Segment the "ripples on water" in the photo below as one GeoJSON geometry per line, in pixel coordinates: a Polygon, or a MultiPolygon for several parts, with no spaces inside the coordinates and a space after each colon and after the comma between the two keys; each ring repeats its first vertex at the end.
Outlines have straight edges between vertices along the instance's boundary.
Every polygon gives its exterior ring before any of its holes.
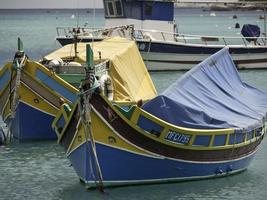
{"type": "MultiPolygon", "coordinates": [[[[199,200],[222,199],[257,199],[261,200],[266,199],[267,193],[267,163],[266,158],[267,144],[265,139],[259,150],[247,171],[237,175],[223,178],[207,180],[171,184],[125,187],[106,189],[106,194],[101,194],[97,191],[86,191],[82,184],[81,185],[63,150],[59,145],[54,142],[48,142],[26,143],[20,144],[16,142],[7,147],[0,147],[0,199],[78,199],[137,200],[143,199],[148,200],[186,200],[190,199],[199,200]]],[[[52,11],[48,13],[44,11],[0,11],[0,65],[13,58],[14,53],[16,49],[16,39],[19,35],[23,39],[26,52],[31,58],[37,59],[60,46],[54,40],[56,33],[55,26],[71,26],[76,24],[76,19],[71,19],[72,14],[77,11],[52,11]]],[[[213,30],[214,35],[224,34],[225,35],[233,35],[240,31],[229,27],[233,27],[236,21],[243,23],[256,23],[261,26],[262,21],[258,20],[258,16],[262,13],[256,12],[216,12],[216,17],[209,17],[209,12],[203,12],[199,10],[175,10],[176,21],[179,25],[179,30],[184,33],[196,34],[209,33],[209,30],[213,30]],[[231,18],[234,13],[239,17],[235,21],[231,18]]],[[[250,84],[267,91],[267,70],[259,71],[241,71],[241,77],[250,84]]],[[[152,78],[159,93],[161,92],[180,76],[185,72],[162,72],[160,73],[151,73],[152,78]]],[[[88,22],[89,26],[93,25],[88,13],[82,10],[79,16],[81,25],[88,22]]],[[[97,11],[96,20],[96,26],[103,26],[104,22],[103,15],[103,11],[97,11]]]]}
{"type": "Polygon", "coordinates": [[[238,175],[215,179],[169,184],[141,186],[113,188],[105,189],[106,193],[102,194],[95,190],[87,191],[79,181],[77,177],[65,156],[61,147],[57,144],[53,142],[44,142],[20,144],[14,142],[11,146],[5,147],[0,147],[0,176],[0,182],[1,194],[0,199],[91,199],[124,200],[122,199],[135,200],[146,199],[150,200],[161,199],[163,200],[168,199],[172,200],[191,199],[203,200],[216,199],[265,199],[267,182],[266,159],[265,153],[267,145],[265,140],[248,170],[238,175]]]}

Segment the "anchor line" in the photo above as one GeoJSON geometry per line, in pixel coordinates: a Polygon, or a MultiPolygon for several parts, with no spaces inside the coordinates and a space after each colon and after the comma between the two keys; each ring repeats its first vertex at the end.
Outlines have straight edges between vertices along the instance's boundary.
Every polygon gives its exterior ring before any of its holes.
{"type": "MultiPolygon", "coordinates": [[[[14,70],[11,70],[11,76],[9,84],[9,108],[11,113],[12,107],[11,103],[12,99],[11,95],[12,91],[12,87],[13,77],[14,70]]],[[[8,139],[10,143],[11,141],[11,119],[10,122],[8,124],[8,129],[7,134],[5,138],[5,143],[6,143],[8,139]]]]}
{"type": "MultiPolygon", "coordinates": [[[[13,74],[14,70],[11,70],[11,76],[9,84],[9,102],[11,102],[12,98],[11,99],[12,88],[13,74]]],[[[11,112],[11,103],[9,103],[9,106],[11,112]]]]}
{"type": "Polygon", "coordinates": [[[80,95],[80,101],[79,99],[78,107],[80,115],[80,119],[81,119],[84,131],[85,141],[86,139],[85,145],[86,143],[85,147],[86,145],[86,152],[90,153],[89,154],[89,161],[90,173],[93,179],[96,181],[96,179],[94,175],[93,170],[92,162],[90,158],[91,158],[91,154],[89,150],[89,145],[88,141],[89,141],[87,134],[86,135],[87,131],[85,125],[85,118],[84,114],[85,115],[83,110],[82,107],[81,100],[82,102],[81,98],[82,98],[80,95]]]}

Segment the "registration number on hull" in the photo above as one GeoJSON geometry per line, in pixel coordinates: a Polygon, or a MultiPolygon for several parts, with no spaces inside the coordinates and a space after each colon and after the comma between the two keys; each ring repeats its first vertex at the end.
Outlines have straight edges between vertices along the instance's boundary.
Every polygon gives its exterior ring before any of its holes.
{"type": "Polygon", "coordinates": [[[191,136],[191,135],[182,134],[174,131],[169,131],[165,138],[165,139],[175,143],[184,144],[188,144],[190,140],[191,136]]]}

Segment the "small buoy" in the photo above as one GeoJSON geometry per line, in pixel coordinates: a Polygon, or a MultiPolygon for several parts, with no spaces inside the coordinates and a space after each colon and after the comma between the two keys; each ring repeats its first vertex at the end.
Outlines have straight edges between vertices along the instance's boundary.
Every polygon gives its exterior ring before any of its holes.
{"type": "Polygon", "coordinates": [[[238,23],[236,23],[235,26],[235,28],[240,28],[240,24],[238,23]]]}
{"type": "Polygon", "coordinates": [[[237,15],[233,15],[232,19],[233,17],[233,19],[237,19],[237,15]]]}

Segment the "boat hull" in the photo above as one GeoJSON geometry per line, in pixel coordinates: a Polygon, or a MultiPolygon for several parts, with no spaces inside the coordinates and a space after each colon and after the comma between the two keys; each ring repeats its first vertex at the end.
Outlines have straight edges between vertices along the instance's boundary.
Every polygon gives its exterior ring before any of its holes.
{"type": "MultiPolygon", "coordinates": [[[[141,52],[141,54],[147,67],[149,71],[166,71],[185,70],[189,70],[203,60],[209,57],[212,54],[180,54],[170,53],[150,52],[152,53],[141,52]]],[[[266,69],[267,67],[267,53],[258,53],[252,54],[246,53],[248,54],[232,54],[233,60],[238,70],[239,69],[266,69]]]]}
{"type": "MultiPolygon", "coordinates": [[[[35,140],[33,141],[44,140],[54,140],[57,138],[56,134],[53,129],[52,130],[51,124],[54,119],[55,116],[49,114],[35,108],[22,102],[20,102],[17,109],[15,117],[11,124],[11,130],[13,137],[19,140],[20,141],[28,141],[35,140]]],[[[8,124],[9,119],[8,119],[4,122],[8,124]]]]}
{"type": "MultiPolygon", "coordinates": [[[[167,71],[184,70],[188,70],[202,61],[211,55],[215,53],[224,47],[224,45],[209,45],[185,44],[176,42],[154,41],[147,41],[137,39],[136,42],[137,44],[143,59],[146,64],[149,71],[167,71]]],[[[237,68],[240,69],[267,69],[267,46],[243,45],[229,45],[229,51],[237,68]]],[[[73,43],[73,39],[71,38],[58,37],[57,39],[62,46],[73,43]]],[[[91,42],[93,38],[83,38],[80,42],[91,42]]]]}
{"type": "MultiPolygon", "coordinates": [[[[100,165],[103,176],[103,182],[105,186],[133,185],[138,184],[145,184],[169,182],[174,182],[198,179],[213,178],[237,173],[246,169],[249,165],[254,156],[255,151],[244,157],[237,159],[229,160],[221,162],[193,162],[182,160],[178,160],[160,157],[155,157],[139,154],[121,149],[114,148],[110,146],[98,143],[96,147],[100,165]]],[[[85,142],[69,155],[69,158],[79,178],[90,187],[95,187],[95,180],[92,176],[92,171],[90,164],[89,158],[92,152],[89,152],[85,142]]]]}
{"type": "MultiPolygon", "coordinates": [[[[81,42],[92,42],[92,38],[80,38],[76,40],[72,38],[64,37],[57,37],[56,40],[63,46],[74,43],[75,41],[78,42],[76,41],[81,42]]],[[[97,41],[101,41],[104,39],[98,38],[94,38],[95,43],[97,41]]]]}
{"type": "Polygon", "coordinates": [[[13,69],[11,63],[7,63],[0,71],[0,81],[2,81],[2,86],[0,89],[0,110],[2,118],[5,123],[10,130],[12,136],[20,141],[24,141],[53,140],[57,138],[56,134],[51,127],[51,124],[55,117],[60,107],[60,98],[64,98],[68,102],[73,102],[76,98],[76,93],[78,90],[65,82],[55,74],[39,63],[27,60],[23,69],[18,83],[17,81],[17,94],[19,97],[17,104],[12,116],[12,108],[15,86],[16,70],[13,69]]]}
{"type": "MultiPolygon", "coordinates": [[[[60,139],[61,144],[66,148],[67,155],[79,178],[89,187],[97,187],[95,184],[99,179],[96,165],[98,160],[103,177],[103,182],[105,186],[112,186],[174,182],[188,180],[212,178],[234,174],[243,171],[248,167],[256,152],[264,136],[263,131],[245,144],[231,147],[208,149],[186,149],[182,147],[173,147],[163,142],[158,142],[145,136],[132,127],[120,121],[123,117],[118,113],[107,111],[109,106],[100,96],[94,96],[92,101],[93,111],[91,115],[92,119],[92,130],[94,141],[86,139],[82,122],[76,117],[72,117],[68,124],[64,134],[60,139]],[[96,148],[94,149],[92,143],[95,143],[96,148]],[[96,151],[97,157],[93,156],[96,151]],[[110,115],[113,116],[111,120],[110,115]]],[[[77,116],[77,108],[73,112],[72,116],[77,116]]]]}

